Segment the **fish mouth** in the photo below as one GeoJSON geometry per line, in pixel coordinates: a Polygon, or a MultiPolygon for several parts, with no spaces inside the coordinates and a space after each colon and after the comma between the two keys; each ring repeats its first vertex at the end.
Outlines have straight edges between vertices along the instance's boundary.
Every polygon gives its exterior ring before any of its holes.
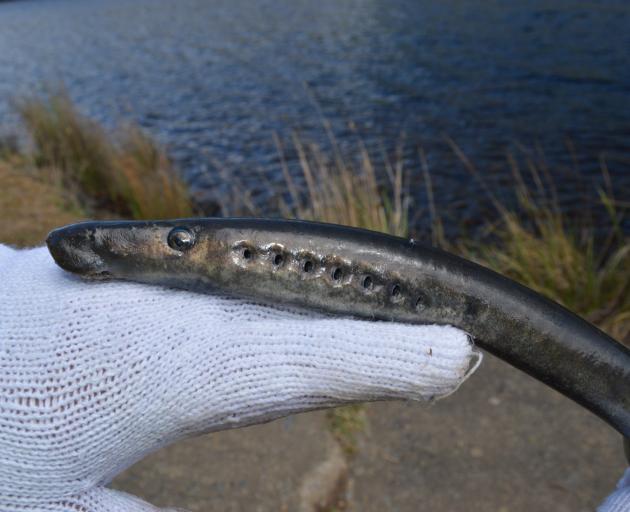
{"type": "Polygon", "coordinates": [[[112,278],[112,273],[108,270],[102,270],[98,271],[92,271],[82,274],[81,277],[86,279],[93,280],[108,280],[112,278]]]}
{"type": "Polygon", "coordinates": [[[48,234],[46,241],[49,251],[56,263],[65,270],[86,277],[94,279],[104,279],[109,277],[110,273],[104,260],[95,250],[93,240],[94,242],[93,230],[86,226],[79,224],[59,228],[52,231],[48,234]]]}

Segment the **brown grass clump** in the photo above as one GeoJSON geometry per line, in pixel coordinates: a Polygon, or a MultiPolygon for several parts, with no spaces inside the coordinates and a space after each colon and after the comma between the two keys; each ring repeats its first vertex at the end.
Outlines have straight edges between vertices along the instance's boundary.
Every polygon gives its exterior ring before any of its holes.
{"type": "Polygon", "coordinates": [[[50,169],[58,169],[62,186],[75,192],[81,202],[91,210],[105,210],[119,215],[137,218],[158,218],[188,216],[193,214],[193,205],[185,184],[162,148],[137,127],[131,127],[122,131],[118,139],[111,138],[100,125],[80,114],[64,92],[54,92],[46,98],[25,98],[16,102],[16,107],[25,128],[31,139],[33,161],[45,178],[50,169]]]}
{"type": "Polygon", "coordinates": [[[64,92],[52,93],[48,98],[23,98],[14,103],[23,124],[31,138],[32,144],[32,155],[34,164],[41,169],[44,177],[50,168],[61,171],[62,186],[76,188],[87,199],[100,205],[109,202],[116,192],[111,181],[111,166],[112,148],[103,129],[96,123],[81,115],[64,92]]]}
{"type": "Polygon", "coordinates": [[[189,217],[195,213],[187,187],[180,178],[163,148],[159,146],[144,132],[134,126],[130,126],[123,132],[119,151],[115,154],[114,163],[117,196],[135,219],[149,219],[189,217]]]}

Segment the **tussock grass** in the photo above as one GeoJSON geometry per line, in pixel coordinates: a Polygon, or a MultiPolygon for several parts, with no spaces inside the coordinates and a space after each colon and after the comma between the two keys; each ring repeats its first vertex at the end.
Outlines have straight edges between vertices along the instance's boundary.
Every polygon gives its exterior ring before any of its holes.
{"type": "Polygon", "coordinates": [[[57,91],[45,97],[34,97],[22,98],[14,103],[25,128],[31,139],[33,164],[41,170],[42,176],[47,177],[50,169],[55,169],[62,173],[58,177],[63,187],[73,190],[79,197],[81,202],[93,210],[98,209],[135,218],[151,218],[184,216],[193,214],[192,201],[182,180],[163,149],[137,127],[130,127],[121,131],[118,138],[110,137],[100,125],[84,116],[79,112],[65,93],[57,91]]]}
{"type": "Polygon", "coordinates": [[[172,164],[164,149],[145,133],[135,126],[128,126],[122,133],[119,151],[115,151],[113,167],[116,171],[111,175],[115,182],[116,196],[124,205],[135,219],[150,219],[188,217],[194,215],[195,211],[187,188],[172,164]]]}
{"type": "Polygon", "coordinates": [[[278,137],[274,136],[280,159],[280,164],[286,187],[281,189],[261,178],[275,195],[274,207],[263,210],[255,204],[246,186],[224,173],[225,179],[232,182],[231,191],[221,202],[222,215],[262,215],[279,214],[283,217],[339,224],[373,230],[400,236],[408,236],[411,197],[406,188],[406,173],[402,164],[402,158],[398,151],[394,164],[384,155],[382,165],[376,165],[364,145],[360,141],[356,150],[357,158],[347,158],[341,154],[335,139],[329,131],[333,155],[326,154],[317,144],[305,141],[295,133],[290,143],[298,158],[300,174],[295,179],[289,169],[283,143],[278,137]]]}
{"type": "MultiPolygon", "coordinates": [[[[620,228],[622,213],[617,210],[606,167],[602,162],[603,181],[609,184],[608,191],[599,190],[600,201],[608,214],[596,227],[587,214],[579,218],[569,218],[561,211],[555,191],[555,185],[534,162],[528,159],[526,165],[533,186],[527,186],[518,161],[511,155],[507,160],[515,183],[518,207],[510,209],[492,196],[490,197],[498,212],[498,220],[488,223],[487,235],[479,240],[460,240],[454,247],[461,253],[519,282],[560,303],[598,326],[619,341],[630,343],[630,239],[623,234],[620,228]]],[[[476,177],[482,176],[467,159],[464,163],[476,177]]]]}
{"type": "Polygon", "coordinates": [[[85,198],[103,205],[115,192],[111,182],[111,146],[103,129],[96,123],[81,115],[64,92],[52,93],[46,98],[33,97],[20,99],[15,102],[15,107],[25,128],[32,140],[32,153],[34,164],[42,170],[44,176],[49,169],[59,169],[62,173],[61,177],[64,186],[78,189],[85,198]]]}
{"type": "Polygon", "coordinates": [[[620,341],[630,341],[630,241],[621,241],[607,249],[605,244],[600,244],[592,230],[581,230],[567,225],[563,216],[547,209],[543,209],[530,214],[531,223],[525,224],[515,212],[504,213],[500,224],[493,233],[497,241],[496,245],[474,244],[469,252],[483,264],[553,299],[597,325],[620,341]]]}
{"type": "Polygon", "coordinates": [[[299,137],[293,136],[293,143],[299,157],[299,162],[306,190],[299,190],[289,172],[280,143],[278,145],[282,158],[282,167],[290,198],[288,202],[282,202],[281,209],[284,216],[340,224],[374,230],[400,236],[407,236],[409,229],[409,212],[411,198],[405,186],[405,173],[400,154],[393,164],[384,156],[383,167],[377,168],[364,145],[359,142],[358,153],[358,164],[342,156],[333,138],[334,156],[327,157],[318,145],[305,143],[299,137]]]}

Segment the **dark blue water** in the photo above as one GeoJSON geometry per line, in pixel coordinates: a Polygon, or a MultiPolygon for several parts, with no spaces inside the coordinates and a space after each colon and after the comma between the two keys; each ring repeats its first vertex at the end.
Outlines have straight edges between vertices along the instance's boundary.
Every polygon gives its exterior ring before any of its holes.
{"type": "MultiPolygon", "coordinates": [[[[327,144],[320,119],[327,118],[343,149],[353,147],[357,138],[347,125],[350,120],[378,160],[382,148],[390,153],[405,132],[405,157],[410,170],[418,169],[417,145],[427,150],[439,202],[446,207],[457,206],[459,220],[477,217],[487,204],[486,195],[445,144],[445,135],[452,137],[503,196],[514,188],[505,166],[505,154],[509,149],[522,156],[521,146],[536,153],[554,175],[565,207],[580,209],[600,178],[599,158],[605,155],[619,198],[630,199],[630,4],[626,0],[576,1],[409,0],[225,1],[179,0],[38,1],[0,2],[0,117],[6,126],[16,122],[9,105],[11,97],[37,89],[44,83],[63,83],[83,111],[111,126],[125,119],[135,119],[166,143],[194,189],[207,198],[222,192],[226,176],[235,176],[266,200],[260,172],[281,188],[282,178],[272,134],[277,131],[287,142],[293,129],[305,138],[327,144]]],[[[425,197],[416,171],[411,182],[420,212],[425,197]]]]}

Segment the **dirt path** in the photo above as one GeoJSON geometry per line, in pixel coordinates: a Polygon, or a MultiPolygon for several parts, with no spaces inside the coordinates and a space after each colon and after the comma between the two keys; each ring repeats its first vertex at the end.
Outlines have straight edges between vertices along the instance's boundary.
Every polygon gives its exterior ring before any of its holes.
{"type": "MultiPolygon", "coordinates": [[[[538,510],[589,512],[613,489],[625,466],[620,437],[595,417],[543,385],[489,356],[481,368],[457,393],[429,408],[407,403],[370,404],[367,408],[367,429],[359,438],[358,452],[350,464],[346,495],[349,509],[354,512],[470,512],[481,511],[514,512],[538,510]]],[[[196,511],[310,512],[339,490],[339,484],[344,482],[345,464],[328,430],[322,413],[310,413],[256,427],[215,434],[177,444],[150,457],[118,478],[115,486],[139,494],[160,506],[177,505],[196,511]]]]}
{"type": "Polygon", "coordinates": [[[353,510],[365,512],[380,511],[402,512],[413,511],[452,512],[499,511],[503,512],[540,511],[569,512],[592,511],[614,487],[625,466],[621,437],[597,418],[552,390],[494,358],[486,357],[482,367],[457,393],[428,409],[410,406],[403,403],[375,404],[368,409],[369,429],[360,442],[358,456],[352,467],[352,495],[353,510]]]}

